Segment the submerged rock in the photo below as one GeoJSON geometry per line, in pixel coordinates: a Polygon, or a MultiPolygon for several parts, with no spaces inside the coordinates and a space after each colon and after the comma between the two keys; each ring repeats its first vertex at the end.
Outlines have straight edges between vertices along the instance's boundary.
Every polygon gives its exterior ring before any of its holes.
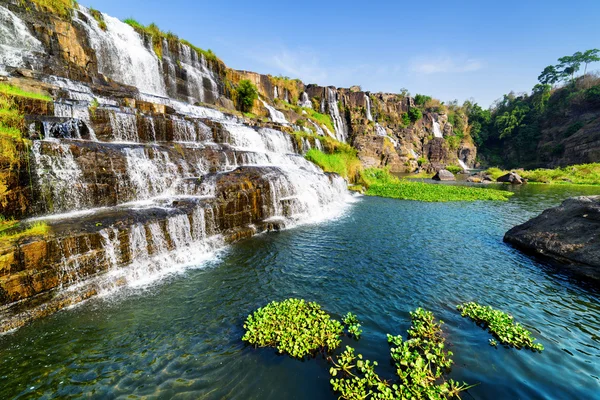
{"type": "Polygon", "coordinates": [[[565,200],[560,206],[546,210],[539,216],[521,225],[514,227],[505,234],[504,241],[509,243],[522,250],[532,252],[558,262],[576,273],[591,278],[600,280],[600,195],[590,197],[576,197],[565,200]]]}
{"type": "Polygon", "coordinates": [[[527,181],[515,172],[511,172],[509,173],[504,175],[498,178],[497,177],[497,182],[507,183],[514,184],[523,184],[527,183],[527,181]]]}
{"type": "Polygon", "coordinates": [[[444,169],[440,169],[432,179],[434,180],[441,181],[455,181],[456,179],[454,175],[449,171],[444,169]]]}

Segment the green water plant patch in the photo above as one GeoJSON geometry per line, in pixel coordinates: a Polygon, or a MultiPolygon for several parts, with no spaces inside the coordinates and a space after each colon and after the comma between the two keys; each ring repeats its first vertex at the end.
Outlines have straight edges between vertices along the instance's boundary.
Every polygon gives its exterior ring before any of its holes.
{"type": "Polygon", "coordinates": [[[338,393],[340,399],[354,400],[371,398],[388,400],[403,399],[446,399],[459,398],[460,392],[470,388],[467,384],[460,384],[452,380],[445,381],[443,375],[452,365],[451,352],[445,350],[445,341],[441,329],[442,321],[437,322],[431,312],[419,308],[411,314],[412,325],[408,332],[408,338],[405,342],[401,336],[388,335],[388,341],[391,346],[391,355],[392,361],[396,368],[397,377],[396,381],[389,381],[381,378],[375,370],[378,364],[364,359],[361,354],[356,354],[354,349],[349,347],[334,361],[330,371],[332,388],[338,393]]]}
{"type": "Polygon", "coordinates": [[[315,353],[320,350],[325,351],[336,349],[341,343],[340,337],[343,333],[343,325],[321,309],[319,304],[299,299],[288,299],[280,302],[274,301],[259,309],[249,316],[244,324],[245,334],[241,339],[257,347],[276,347],[280,353],[286,353],[295,358],[301,358],[315,353]]]}
{"type": "MultiPolygon", "coordinates": [[[[487,329],[503,344],[517,348],[526,348],[540,352],[544,350],[543,344],[535,343],[536,339],[532,337],[530,332],[517,322],[515,322],[512,316],[502,311],[491,308],[493,307],[480,305],[474,302],[470,302],[456,306],[463,317],[469,317],[482,327],[487,329]]],[[[497,346],[496,340],[490,340],[490,345],[497,346]]]]}

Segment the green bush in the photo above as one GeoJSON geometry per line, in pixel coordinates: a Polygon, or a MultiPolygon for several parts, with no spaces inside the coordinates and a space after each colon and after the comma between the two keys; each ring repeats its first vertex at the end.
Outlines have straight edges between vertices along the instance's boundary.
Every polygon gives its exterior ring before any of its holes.
{"type": "Polygon", "coordinates": [[[418,94],[416,94],[414,98],[414,101],[416,105],[421,106],[423,106],[429,101],[433,99],[429,96],[418,94]]]}
{"type": "Polygon", "coordinates": [[[250,81],[245,79],[240,81],[238,85],[237,92],[239,104],[242,112],[249,112],[252,110],[254,103],[258,98],[258,91],[255,85],[250,81]]]}
{"type": "MultiPolygon", "coordinates": [[[[532,350],[541,352],[545,349],[542,344],[534,343],[536,339],[531,337],[531,333],[518,323],[514,322],[513,317],[506,313],[488,306],[483,306],[473,302],[469,302],[456,306],[463,317],[469,317],[484,328],[488,328],[491,333],[502,343],[517,348],[528,348],[532,350]]],[[[495,341],[490,341],[490,345],[494,345],[495,341]]]]}
{"type": "Polygon", "coordinates": [[[453,165],[447,165],[445,169],[454,174],[457,174],[463,172],[463,168],[459,166],[453,165]]]}
{"type": "Polygon", "coordinates": [[[422,112],[420,109],[416,108],[411,108],[410,110],[409,108],[408,115],[409,117],[411,122],[414,123],[420,120],[423,116],[422,112]]]}

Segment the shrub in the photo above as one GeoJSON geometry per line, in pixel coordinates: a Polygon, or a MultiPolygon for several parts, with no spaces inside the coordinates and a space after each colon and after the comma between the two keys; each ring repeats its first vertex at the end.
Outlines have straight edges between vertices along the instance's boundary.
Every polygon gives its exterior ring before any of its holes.
{"type": "MultiPolygon", "coordinates": [[[[533,343],[536,339],[531,337],[531,333],[518,323],[513,322],[513,317],[506,313],[488,306],[483,306],[473,302],[469,302],[456,306],[463,317],[469,317],[484,328],[487,328],[501,343],[518,348],[528,348],[532,350],[540,352],[544,350],[543,344],[533,343]]],[[[490,342],[493,346],[495,342],[490,342]]]]}
{"type": "Polygon", "coordinates": [[[583,122],[579,121],[569,126],[569,128],[564,132],[564,136],[566,137],[570,137],[571,136],[581,129],[585,124],[583,122]]]}
{"type": "Polygon", "coordinates": [[[420,109],[416,108],[411,108],[410,110],[409,108],[408,115],[409,117],[411,122],[414,123],[421,119],[423,116],[422,112],[420,109]]]}
{"type": "Polygon", "coordinates": [[[427,103],[433,99],[429,96],[418,94],[416,94],[414,98],[414,100],[415,104],[419,106],[423,106],[427,103]]]}
{"type": "Polygon", "coordinates": [[[463,172],[463,168],[459,166],[453,165],[447,165],[445,169],[454,174],[459,174],[457,173],[463,172]]]}
{"type": "Polygon", "coordinates": [[[240,81],[238,85],[237,92],[239,105],[242,112],[249,112],[252,110],[254,103],[258,98],[258,91],[255,85],[250,81],[245,79],[240,81]]]}

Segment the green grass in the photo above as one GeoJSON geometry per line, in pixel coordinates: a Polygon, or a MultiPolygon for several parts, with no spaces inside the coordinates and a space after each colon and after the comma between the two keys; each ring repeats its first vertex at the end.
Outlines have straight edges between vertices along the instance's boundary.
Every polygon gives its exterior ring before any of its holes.
{"type": "Polygon", "coordinates": [[[158,57],[162,59],[162,40],[166,39],[170,42],[178,42],[188,46],[198,54],[204,56],[207,60],[222,63],[222,61],[215,55],[213,51],[209,49],[207,50],[202,49],[194,45],[188,41],[180,38],[172,32],[163,32],[156,24],[152,23],[146,26],[140,23],[136,20],[132,18],[127,18],[123,22],[129,25],[139,33],[148,35],[152,37],[154,50],[158,57]]]}
{"type": "MultiPolygon", "coordinates": [[[[516,171],[520,176],[532,183],[559,184],[594,185],[600,185],[600,163],[592,163],[588,164],[583,164],[553,169],[538,169],[534,170],[516,171]]],[[[501,176],[511,172],[497,168],[489,168],[486,172],[491,175],[494,180],[501,176]]]]}
{"type": "MultiPolygon", "coordinates": [[[[29,0],[35,4],[44,11],[48,11],[52,13],[66,18],[70,18],[77,3],[75,0],[29,0]]],[[[26,1],[21,0],[21,5],[26,7],[26,1]]]]}
{"type": "Polygon", "coordinates": [[[390,174],[387,170],[374,168],[362,170],[361,179],[367,188],[366,195],[418,201],[433,202],[464,201],[492,200],[499,201],[506,201],[514,194],[511,192],[493,189],[440,184],[431,184],[406,180],[401,180],[390,174]]]}
{"type": "Polygon", "coordinates": [[[332,121],[330,116],[325,114],[322,114],[311,109],[307,108],[302,108],[302,110],[306,111],[309,118],[315,122],[319,124],[319,126],[325,125],[328,128],[330,132],[335,133],[335,129],[332,121]]]}
{"type": "Polygon", "coordinates": [[[327,154],[317,149],[310,149],[305,156],[307,160],[311,161],[319,166],[326,172],[334,172],[351,181],[357,176],[362,166],[355,154],[340,152],[339,153],[327,154]]]}
{"type": "Polygon", "coordinates": [[[33,99],[48,101],[52,101],[51,97],[43,94],[32,92],[26,91],[22,89],[12,85],[5,83],[0,83],[0,94],[11,96],[23,97],[33,99]]]}

